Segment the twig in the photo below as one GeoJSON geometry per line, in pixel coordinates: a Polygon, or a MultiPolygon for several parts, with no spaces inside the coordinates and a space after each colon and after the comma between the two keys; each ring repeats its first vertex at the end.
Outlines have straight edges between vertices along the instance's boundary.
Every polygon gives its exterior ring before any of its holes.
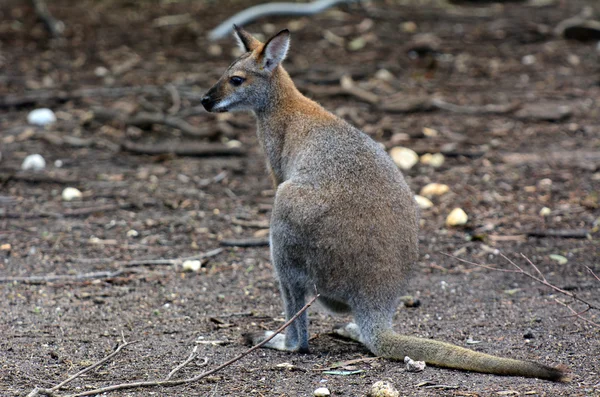
{"type": "Polygon", "coordinates": [[[267,246],[271,243],[268,238],[248,238],[246,239],[225,239],[220,241],[220,245],[230,247],[249,247],[267,246]]]}
{"type": "Polygon", "coordinates": [[[270,227],[270,223],[268,220],[262,221],[248,221],[236,218],[233,218],[231,221],[232,224],[245,227],[256,228],[266,229],[270,227]]]}
{"type": "Polygon", "coordinates": [[[122,149],[133,153],[153,155],[166,154],[173,154],[183,156],[195,156],[199,157],[212,156],[244,156],[246,153],[245,149],[240,147],[230,147],[225,145],[214,143],[205,143],[189,142],[178,144],[169,143],[156,145],[149,145],[137,144],[130,141],[126,141],[122,143],[122,149]]]}
{"type": "Polygon", "coordinates": [[[62,36],[63,31],[64,33],[65,26],[63,22],[53,17],[48,8],[44,0],[32,0],[33,5],[37,16],[43,21],[46,27],[53,37],[57,38],[62,36]]]}
{"type": "Polygon", "coordinates": [[[480,114],[504,114],[512,112],[517,109],[520,105],[519,103],[503,104],[490,104],[482,106],[470,106],[458,105],[446,102],[438,98],[433,98],[430,102],[433,107],[443,110],[461,114],[469,114],[473,115],[480,114]]]}
{"type": "MultiPolygon", "coordinates": [[[[198,345],[196,345],[187,359],[183,362],[174,368],[165,378],[165,380],[169,380],[173,375],[184,367],[196,358],[197,355],[198,345]]],[[[206,364],[208,360],[204,357],[204,362],[202,366],[206,364]]]]}
{"type": "Polygon", "coordinates": [[[117,355],[122,349],[128,346],[139,342],[135,341],[127,342],[123,337],[123,343],[118,346],[113,352],[102,359],[78,372],[70,377],[64,381],[56,385],[49,389],[41,389],[36,387],[33,391],[28,394],[27,397],[34,397],[38,395],[55,396],[54,392],[58,390],[67,384],[84,374],[100,366],[117,355]]]}
{"type": "Polygon", "coordinates": [[[594,273],[594,272],[590,267],[586,266],[587,270],[599,281],[600,281],[600,277],[594,273]]]}
{"type": "MultiPolygon", "coordinates": [[[[70,395],[67,397],[79,397],[93,395],[97,395],[111,391],[147,387],[153,387],[157,386],[166,387],[171,387],[194,382],[211,375],[227,367],[263,346],[284,330],[313,304],[319,296],[317,293],[312,299],[289,320],[280,327],[270,336],[260,343],[254,346],[237,356],[213,369],[189,378],[176,380],[141,381],[141,382],[126,383],[108,386],[70,395]]],[[[26,397],[34,397],[41,393],[44,389],[36,389],[26,397]]],[[[57,396],[52,392],[55,390],[49,389],[52,393],[50,394],[46,393],[47,396],[57,396]]]]}
{"type": "Polygon", "coordinates": [[[179,265],[188,260],[194,260],[203,259],[215,256],[223,252],[223,248],[218,248],[207,252],[187,257],[171,259],[160,259],[150,260],[152,259],[144,260],[136,260],[118,263],[122,266],[126,267],[130,267],[146,265],[171,265],[169,266],[179,265]]]}
{"type": "MultiPolygon", "coordinates": [[[[103,279],[110,279],[122,275],[127,272],[123,270],[112,271],[106,271],[87,273],[83,273],[75,275],[52,275],[38,276],[16,277],[0,277],[0,284],[5,283],[14,283],[37,284],[51,283],[57,281],[80,281],[96,279],[96,280],[103,279]]],[[[130,273],[134,271],[130,270],[126,273],[130,273]]]]}
{"type": "Polygon", "coordinates": [[[179,111],[181,107],[181,97],[178,90],[177,89],[174,85],[170,84],[169,84],[165,86],[165,87],[170,94],[171,96],[172,105],[167,111],[167,113],[173,115],[179,112],[179,111]]]}
{"type": "Polygon", "coordinates": [[[318,0],[311,3],[280,3],[276,2],[257,5],[244,10],[226,20],[220,24],[209,33],[209,40],[215,41],[223,38],[232,32],[233,25],[243,26],[255,20],[263,17],[276,15],[281,16],[305,16],[317,14],[329,8],[342,3],[349,3],[358,0],[318,0]]]}
{"type": "Polygon", "coordinates": [[[547,230],[536,230],[525,233],[531,237],[548,237],[571,238],[580,238],[584,239],[589,237],[591,233],[590,231],[585,229],[563,230],[554,230],[551,229],[547,230]]]}
{"type": "MultiPolygon", "coordinates": [[[[161,124],[181,131],[185,135],[196,138],[212,138],[218,135],[220,131],[209,126],[202,128],[196,127],[190,124],[181,118],[173,115],[167,115],[157,112],[153,113],[142,111],[130,116],[118,111],[99,107],[94,107],[93,111],[95,118],[102,120],[116,120],[125,124],[138,127],[145,127],[154,124],[161,124]]],[[[170,86],[172,90],[177,91],[174,86],[170,86]]]]}
{"type": "Polygon", "coordinates": [[[573,314],[573,316],[578,318],[596,327],[600,328],[600,323],[597,323],[582,316],[582,314],[590,310],[592,308],[588,307],[581,312],[576,312],[570,305],[563,302],[558,299],[555,299],[555,301],[570,310],[573,314]]]}
{"type": "MultiPolygon", "coordinates": [[[[539,269],[528,257],[523,254],[521,256],[535,271],[539,275],[536,275],[526,271],[509,258],[503,254],[499,255],[517,269],[515,270],[497,268],[469,261],[446,253],[441,253],[444,255],[455,259],[461,262],[479,267],[496,271],[521,274],[541,284],[582,304],[586,305],[586,309],[582,313],[592,310],[596,310],[600,311],[600,307],[579,297],[574,293],[562,289],[550,283],[539,269]]],[[[597,326],[599,325],[581,316],[581,314],[572,309],[569,305],[559,302],[570,309],[577,317],[597,326]]],[[[594,274],[589,267],[587,267],[594,277],[600,281],[597,275],[594,274]]]]}

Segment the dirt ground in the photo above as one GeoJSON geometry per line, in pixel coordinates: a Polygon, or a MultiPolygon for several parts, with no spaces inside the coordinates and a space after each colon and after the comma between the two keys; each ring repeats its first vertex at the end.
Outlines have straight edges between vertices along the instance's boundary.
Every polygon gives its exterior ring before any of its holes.
{"type": "MultiPolygon", "coordinates": [[[[206,41],[207,32],[228,16],[251,5],[252,1],[135,1],[119,0],[49,1],[52,12],[67,25],[63,40],[51,40],[26,1],[4,0],[0,6],[0,283],[0,396],[24,396],[36,386],[49,388],[112,352],[123,337],[137,341],[107,363],[69,383],[60,396],[118,383],[162,379],[196,347],[208,365],[199,368],[200,358],[173,375],[176,380],[216,366],[246,350],[239,336],[258,329],[274,329],[282,324],[282,309],[267,247],[228,247],[203,261],[199,272],[184,272],[180,263],[152,264],[148,260],[184,258],[215,250],[226,239],[265,238],[273,195],[250,115],[211,115],[198,108],[200,95],[215,81],[233,58],[234,40],[206,41]],[[214,134],[212,144],[243,148],[242,156],[178,156],[170,154],[143,155],[120,149],[123,143],[203,145],[209,140],[192,138],[167,125],[131,126],[124,120],[105,120],[92,111],[98,107],[131,114],[141,111],[171,114],[214,134]],[[46,129],[27,126],[27,113],[38,107],[50,107],[59,120],[46,129]],[[24,157],[39,152],[48,163],[44,172],[20,171],[24,157]],[[61,194],[65,187],[77,187],[83,194],[80,200],[62,201],[61,194]]],[[[323,385],[335,396],[365,396],[374,382],[389,379],[403,396],[600,396],[600,327],[578,318],[556,300],[570,304],[569,298],[522,275],[479,268],[442,255],[448,253],[467,260],[512,269],[501,253],[535,274],[521,254],[528,256],[552,284],[596,305],[600,304],[600,284],[585,267],[600,275],[600,246],[598,237],[600,182],[600,53],[595,42],[569,41],[553,34],[554,27],[596,1],[560,1],[474,5],[449,5],[440,1],[386,1],[339,7],[310,18],[271,18],[250,24],[249,31],[266,34],[290,26],[293,43],[286,66],[302,91],[360,127],[389,148],[400,145],[422,154],[443,152],[447,157],[440,168],[419,164],[404,173],[415,192],[432,181],[447,184],[451,192],[432,199],[434,206],[422,212],[421,257],[406,292],[421,300],[418,308],[400,308],[394,321],[397,332],[448,341],[484,352],[570,367],[574,380],[567,384],[472,373],[429,367],[422,373],[405,372],[403,363],[369,359],[341,367],[362,372],[349,375],[322,374],[336,363],[371,356],[363,346],[331,336],[332,325],[348,319],[332,317],[317,306],[311,308],[311,353],[303,355],[259,350],[205,380],[176,387],[125,390],[105,394],[119,396],[308,396],[323,385]],[[445,218],[454,207],[463,207],[470,219],[464,227],[446,227],[445,218]],[[342,76],[351,76],[360,94],[340,90],[342,76]],[[580,239],[547,236],[551,230],[584,232],[580,239]]],[[[598,309],[581,314],[583,318],[600,324],[598,309]]],[[[573,310],[582,311],[586,305],[573,304],[573,310]]]]}

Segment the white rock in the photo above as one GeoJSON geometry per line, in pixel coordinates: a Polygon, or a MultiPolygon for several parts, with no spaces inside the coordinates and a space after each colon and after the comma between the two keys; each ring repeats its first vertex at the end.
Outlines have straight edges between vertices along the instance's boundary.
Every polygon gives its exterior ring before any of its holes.
{"type": "Polygon", "coordinates": [[[379,80],[386,81],[393,81],[395,78],[393,74],[388,70],[386,69],[379,69],[375,74],[375,78],[379,80]]]}
{"type": "Polygon", "coordinates": [[[128,231],[127,231],[126,235],[129,237],[135,237],[139,236],[139,232],[133,229],[132,229],[128,231]]]}
{"type": "Polygon", "coordinates": [[[539,215],[544,217],[547,216],[551,215],[552,212],[550,208],[546,207],[544,207],[540,210],[539,215]]]}
{"type": "Polygon", "coordinates": [[[320,397],[329,396],[331,395],[330,391],[327,388],[323,387],[319,387],[321,388],[317,388],[313,393],[314,396],[316,397],[320,397]]]}
{"type": "Polygon", "coordinates": [[[422,130],[423,134],[427,137],[436,137],[439,135],[438,131],[432,128],[424,127],[422,130]]]}
{"type": "Polygon", "coordinates": [[[410,358],[410,357],[406,356],[404,359],[404,363],[406,364],[406,370],[409,372],[420,372],[424,370],[426,366],[425,362],[423,361],[415,361],[410,358]]]}
{"type": "Polygon", "coordinates": [[[408,170],[412,168],[419,161],[419,157],[416,152],[408,148],[398,146],[391,149],[389,153],[393,160],[396,165],[400,168],[404,170],[408,170]]]}
{"type": "Polygon", "coordinates": [[[24,160],[21,166],[22,171],[23,170],[41,170],[45,168],[46,164],[45,160],[41,155],[37,154],[31,154],[33,155],[28,155],[24,160]]]}
{"type": "Polygon", "coordinates": [[[439,196],[444,194],[448,192],[450,190],[448,185],[437,183],[431,183],[426,185],[420,190],[420,195],[427,197],[439,196]]]}
{"type": "Polygon", "coordinates": [[[189,271],[198,272],[201,268],[201,261],[197,260],[187,260],[183,262],[182,267],[184,271],[189,271]]]}
{"type": "Polygon", "coordinates": [[[28,123],[33,125],[44,126],[56,122],[56,117],[53,111],[47,108],[39,108],[41,109],[36,109],[32,111],[28,114],[27,119],[28,123]]]}
{"type": "Polygon", "coordinates": [[[422,209],[427,209],[433,207],[433,203],[427,198],[419,195],[415,195],[415,202],[416,200],[418,206],[422,209]]]}
{"type": "Polygon", "coordinates": [[[429,165],[435,168],[439,168],[445,162],[445,158],[443,154],[439,153],[432,154],[428,153],[426,153],[420,157],[420,160],[422,164],[429,165]]]}
{"type": "Polygon", "coordinates": [[[398,397],[399,393],[390,382],[386,381],[378,381],[372,385],[371,389],[368,395],[370,397],[398,397]]]}
{"type": "Polygon", "coordinates": [[[77,199],[82,197],[82,192],[75,188],[71,187],[68,187],[63,190],[62,195],[62,199],[65,201],[70,201],[74,199],[77,199]]]}
{"type": "Polygon", "coordinates": [[[468,216],[465,212],[465,211],[460,208],[456,208],[451,211],[446,220],[446,225],[449,226],[457,226],[466,224],[468,220],[468,216]]]}
{"type": "Polygon", "coordinates": [[[58,159],[56,161],[55,159],[54,165],[56,168],[60,168],[64,165],[62,160],[58,159]]]}

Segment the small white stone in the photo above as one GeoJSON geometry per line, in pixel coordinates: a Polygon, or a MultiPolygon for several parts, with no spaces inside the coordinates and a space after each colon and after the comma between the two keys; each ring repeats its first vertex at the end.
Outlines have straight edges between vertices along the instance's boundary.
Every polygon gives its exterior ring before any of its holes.
{"type": "Polygon", "coordinates": [[[187,260],[183,262],[182,267],[184,271],[188,271],[197,272],[201,269],[201,261],[197,260],[187,260]]]}
{"type": "Polygon", "coordinates": [[[398,397],[399,393],[390,382],[386,381],[378,381],[372,385],[371,389],[368,395],[370,397],[398,397]]]}
{"type": "Polygon", "coordinates": [[[44,126],[56,122],[56,117],[53,111],[47,108],[39,108],[41,109],[36,109],[30,112],[27,117],[27,122],[33,125],[44,126]]]}
{"type": "Polygon", "coordinates": [[[448,192],[450,190],[448,185],[437,183],[431,183],[426,185],[420,190],[420,195],[427,197],[439,196],[444,194],[448,192]]]}
{"type": "Polygon", "coordinates": [[[439,135],[438,131],[432,128],[424,127],[422,130],[423,134],[427,137],[436,137],[439,135]]]}
{"type": "Polygon", "coordinates": [[[40,155],[38,154],[31,154],[33,155],[28,155],[24,160],[21,166],[22,171],[23,170],[35,170],[35,171],[44,169],[46,165],[45,159],[40,155]]]}
{"type": "Polygon", "coordinates": [[[546,207],[544,207],[540,210],[539,215],[544,217],[547,216],[551,215],[552,212],[550,208],[546,207]]]}
{"type": "Polygon", "coordinates": [[[522,64],[527,65],[531,65],[535,63],[536,63],[536,57],[533,55],[525,55],[522,59],[522,64]]]}
{"type": "Polygon", "coordinates": [[[430,153],[426,153],[420,157],[420,160],[422,164],[429,165],[433,167],[434,168],[438,168],[444,164],[445,160],[445,158],[443,154],[439,153],[432,154],[430,153]]]}
{"type": "Polygon", "coordinates": [[[393,160],[396,165],[400,168],[404,170],[408,170],[412,168],[419,161],[419,157],[417,153],[412,150],[408,148],[398,146],[391,149],[389,153],[393,160]]]}
{"type": "Polygon", "coordinates": [[[99,66],[95,68],[94,73],[97,77],[104,77],[108,75],[109,74],[109,70],[105,67],[101,66],[99,66]]]}
{"type": "Polygon", "coordinates": [[[56,161],[55,159],[54,166],[57,168],[61,168],[63,165],[63,161],[59,159],[57,159],[56,161]]]}
{"type": "Polygon", "coordinates": [[[139,236],[139,232],[133,229],[130,230],[126,233],[127,237],[135,237],[139,236]]]}
{"type": "Polygon", "coordinates": [[[466,224],[468,220],[468,216],[465,212],[465,211],[460,208],[456,208],[451,211],[446,220],[446,225],[449,226],[457,226],[466,224]]]}
{"type": "Polygon", "coordinates": [[[330,391],[327,388],[323,387],[319,387],[321,388],[317,388],[313,393],[314,396],[316,397],[320,397],[329,396],[331,395],[330,391]]]}
{"type": "Polygon", "coordinates": [[[226,142],[227,147],[232,148],[239,148],[243,146],[241,142],[237,140],[230,140],[226,142]]]}
{"type": "Polygon", "coordinates": [[[432,207],[433,207],[433,203],[427,198],[419,195],[415,195],[415,202],[416,200],[418,206],[422,209],[428,209],[432,207]]]}
{"type": "Polygon", "coordinates": [[[410,358],[411,357],[405,356],[404,361],[406,365],[406,370],[409,372],[420,372],[424,370],[427,364],[423,361],[415,361],[410,358]]]}
{"type": "Polygon", "coordinates": [[[379,80],[386,81],[393,81],[395,78],[393,74],[388,70],[386,69],[379,69],[375,74],[375,78],[379,80]]]}
{"type": "Polygon", "coordinates": [[[70,201],[74,199],[77,199],[82,197],[82,192],[75,188],[71,187],[68,187],[63,190],[62,195],[62,199],[65,201],[70,201]]]}

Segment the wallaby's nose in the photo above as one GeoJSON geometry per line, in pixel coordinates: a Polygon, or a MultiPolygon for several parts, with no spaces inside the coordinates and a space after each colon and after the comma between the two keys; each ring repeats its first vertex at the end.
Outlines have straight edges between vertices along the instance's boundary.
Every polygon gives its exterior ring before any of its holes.
{"type": "Polygon", "coordinates": [[[201,100],[201,103],[206,110],[210,112],[214,104],[214,103],[210,97],[209,95],[205,95],[201,100]]]}

